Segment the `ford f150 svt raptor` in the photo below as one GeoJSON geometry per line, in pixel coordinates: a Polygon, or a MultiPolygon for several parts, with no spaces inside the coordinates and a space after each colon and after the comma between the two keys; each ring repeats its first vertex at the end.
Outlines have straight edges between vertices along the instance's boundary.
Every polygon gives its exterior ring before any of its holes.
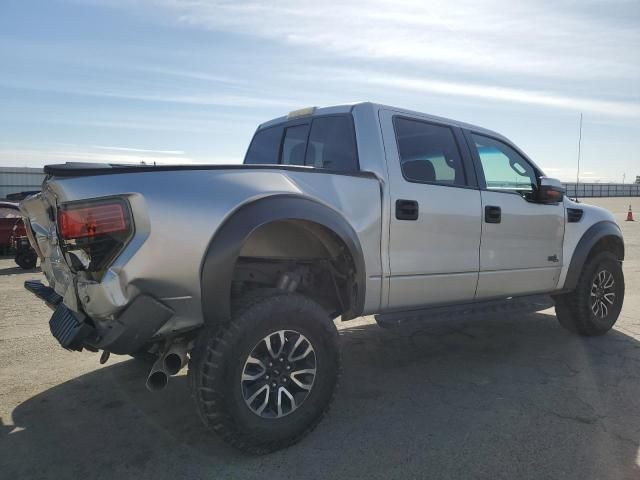
{"type": "Polygon", "coordinates": [[[188,166],[130,166],[70,164],[48,166],[42,192],[21,202],[30,240],[39,255],[47,283],[27,282],[25,286],[55,309],[50,324],[52,333],[65,349],[103,351],[102,361],[111,353],[154,357],[146,386],[158,390],[186,364],[196,408],[204,423],[234,446],[250,452],[267,452],[295,443],[319,422],[332,399],[339,372],[338,334],[332,319],[348,320],[365,314],[404,315],[465,311],[542,294],[553,298],[560,325],[580,335],[601,335],[613,327],[624,299],[623,259],[624,247],[621,231],[608,211],[566,199],[559,182],[549,178],[521,151],[502,135],[476,126],[401,109],[369,103],[304,109],[258,126],[242,165],[188,166]]]}

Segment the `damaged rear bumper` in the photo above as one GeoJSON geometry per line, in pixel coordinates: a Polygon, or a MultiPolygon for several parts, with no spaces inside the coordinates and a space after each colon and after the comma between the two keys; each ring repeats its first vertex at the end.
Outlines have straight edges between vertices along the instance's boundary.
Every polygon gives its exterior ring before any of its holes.
{"type": "Polygon", "coordinates": [[[96,323],[82,313],[74,312],[63,303],[63,297],[58,294],[51,288],[38,281],[26,281],[25,288],[47,303],[54,311],[49,323],[52,334],[64,348],[71,350],[81,350],[85,348],[92,350],[102,349],[117,354],[130,354],[139,351],[153,339],[155,333],[172,318],[173,312],[170,308],[148,295],[138,295],[113,321],[96,323]]]}

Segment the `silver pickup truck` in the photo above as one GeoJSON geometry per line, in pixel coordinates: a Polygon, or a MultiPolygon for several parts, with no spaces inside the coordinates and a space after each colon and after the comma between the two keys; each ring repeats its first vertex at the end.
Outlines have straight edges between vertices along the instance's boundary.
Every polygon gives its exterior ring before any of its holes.
{"type": "Polygon", "coordinates": [[[265,453],[297,442],[319,422],[330,404],[341,368],[335,322],[375,313],[380,324],[389,325],[402,319],[460,318],[488,309],[493,312],[518,304],[543,305],[526,299],[553,298],[560,325],[580,335],[600,335],[612,328],[621,310],[624,293],[622,234],[610,212],[566,199],[559,182],[548,178],[524,153],[503,136],[483,128],[407,110],[370,103],[303,109],[260,125],[251,142],[243,165],[145,166],[70,164],[48,166],[42,192],[20,204],[32,245],[38,254],[47,283],[27,282],[25,286],[55,309],[49,325],[54,336],[68,350],[103,351],[101,362],[111,353],[153,358],[146,386],[157,391],[186,365],[197,411],[205,424],[233,445],[248,452],[265,453]]]}

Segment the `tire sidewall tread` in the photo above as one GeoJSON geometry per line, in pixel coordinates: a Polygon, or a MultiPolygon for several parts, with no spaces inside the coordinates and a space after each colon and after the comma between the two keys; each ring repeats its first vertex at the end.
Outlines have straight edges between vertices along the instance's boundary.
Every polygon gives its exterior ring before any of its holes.
{"type": "Polygon", "coordinates": [[[273,289],[260,289],[239,299],[232,305],[232,321],[218,329],[206,328],[199,336],[189,361],[189,383],[198,414],[205,425],[217,432],[224,440],[237,448],[253,454],[262,454],[283,448],[297,442],[314,428],[326,413],[335,393],[335,388],[340,372],[340,355],[337,329],[326,311],[314,301],[302,295],[273,289]],[[239,379],[246,357],[257,343],[266,335],[280,329],[296,329],[312,341],[316,355],[318,373],[314,381],[314,386],[302,405],[294,412],[279,419],[264,419],[251,412],[245,404],[241,392],[239,379]]]}
{"type": "Polygon", "coordinates": [[[613,327],[621,311],[624,299],[625,286],[621,263],[612,252],[600,252],[588,260],[585,264],[577,283],[575,290],[569,293],[556,297],[556,314],[561,325],[570,331],[585,336],[597,336],[605,334],[613,327]],[[591,310],[590,298],[591,286],[595,275],[599,269],[604,267],[614,275],[616,300],[605,322],[595,318],[591,310]]]}

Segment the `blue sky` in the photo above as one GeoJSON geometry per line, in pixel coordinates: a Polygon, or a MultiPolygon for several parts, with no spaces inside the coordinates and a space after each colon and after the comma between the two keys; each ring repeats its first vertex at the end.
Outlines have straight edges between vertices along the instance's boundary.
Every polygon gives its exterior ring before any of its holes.
{"type": "Polygon", "coordinates": [[[550,176],[575,180],[579,111],[584,114],[581,180],[621,181],[624,172],[628,183],[640,173],[640,0],[522,2],[511,0],[471,1],[284,1],[262,2],[187,0],[2,0],[0,12],[0,165],[36,166],[67,161],[236,163],[241,161],[256,124],[300,107],[372,100],[475,123],[501,132],[525,150],[550,176]]]}

